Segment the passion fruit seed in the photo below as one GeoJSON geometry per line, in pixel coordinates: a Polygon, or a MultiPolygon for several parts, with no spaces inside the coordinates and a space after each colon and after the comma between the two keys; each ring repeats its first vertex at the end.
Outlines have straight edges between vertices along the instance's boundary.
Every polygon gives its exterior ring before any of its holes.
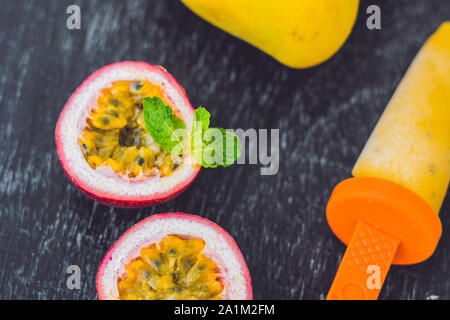
{"type": "Polygon", "coordinates": [[[120,298],[122,300],[194,300],[220,299],[220,296],[224,289],[219,273],[218,265],[211,259],[202,254],[205,244],[202,239],[192,238],[185,238],[174,235],[169,235],[156,244],[141,249],[139,257],[125,265],[127,273],[125,277],[119,279],[117,284],[120,298]]]}
{"type": "Polygon", "coordinates": [[[143,115],[142,104],[145,97],[160,97],[166,103],[161,88],[146,81],[118,81],[113,83],[111,87],[103,89],[97,101],[97,106],[90,114],[86,122],[87,124],[79,140],[80,146],[84,156],[89,165],[94,169],[101,166],[107,166],[111,168],[118,174],[124,175],[130,178],[143,178],[155,175],[159,172],[161,177],[171,175],[182,162],[182,158],[172,161],[172,157],[161,149],[154,141],[146,129],[143,115]]]}

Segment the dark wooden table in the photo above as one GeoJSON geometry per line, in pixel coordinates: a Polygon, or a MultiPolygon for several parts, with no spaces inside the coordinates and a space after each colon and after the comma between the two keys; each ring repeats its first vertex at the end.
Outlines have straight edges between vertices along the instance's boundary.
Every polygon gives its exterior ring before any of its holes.
{"type": "MultiPolygon", "coordinates": [[[[342,50],[331,60],[315,68],[303,71],[286,68],[253,47],[213,27],[193,14],[178,1],[152,0],[107,1],[103,0],[0,0],[0,299],[96,299],[95,277],[99,263],[108,249],[123,232],[140,220],[155,213],[178,211],[197,214],[210,219],[229,231],[241,248],[253,278],[254,298],[259,299],[324,299],[345,249],[329,229],[325,217],[325,206],[333,188],[339,181],[350,176],[352,166],[381,113],[418,50],[430,34],[445,20],[450,20],[450,0],[425,0],[363,1],[354,31],[342,50]],[[142,209],[119,209],[99,204],[85,197],[71,184],[61,168],[55,149],[54,132],[59,114],[70,95],[87,76],[102,66],[122,60],[140,60],[163,66],[173,74],[185,88],[193,106],[205,105],[213,114],[214,125],[230,128],[280,128],[280,172],[274,176],[261,176],[257,165],[236,166],[226,169],[203,170],[190,188],[179,197],[163,205],[142,209]],[[382,31],[367,30],[365,8],[375,2],[382,7],[382,31]],[[66,27],[66,8],[72,4],[80,5],[82,12],[82,31],[69,31],[66,27]],[[66,268],[73,264],[81,266],[81,290],[68,290],[66,268]]],[[[450,202],[447,198],[441,212],[444,232],[436,252],[429,260],[419,265],[392,267],[381,295],[382,299],[425,299],[431,295],[450,300],[450,202]]]]}

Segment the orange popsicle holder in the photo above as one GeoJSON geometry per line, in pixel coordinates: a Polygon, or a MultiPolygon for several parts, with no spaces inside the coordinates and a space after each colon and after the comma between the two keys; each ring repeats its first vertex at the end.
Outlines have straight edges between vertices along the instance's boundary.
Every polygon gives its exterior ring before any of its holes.
{"type": "Polygon", "coordinates": [[[332,230],[340,240],[348,246],[327,297],[328,300],[373,300],[377,299],[391,264],[407,265],[422,262],[432,255],[436,247],[442,232],[442,226],[437,213],[425,200],[405,187],[383,179],[357,177],[345,180],[336,186],[327,205],[326,213],[328,222],[332,230]]]}

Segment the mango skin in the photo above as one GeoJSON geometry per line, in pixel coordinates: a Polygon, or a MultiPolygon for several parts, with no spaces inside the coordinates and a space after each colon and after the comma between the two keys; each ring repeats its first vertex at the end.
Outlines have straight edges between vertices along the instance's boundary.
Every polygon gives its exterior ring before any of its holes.
{"type": "Polygon", "coordinates": [[[359,4],[359,0],[180,0],[190,9],[205,20],[231,34],[255,46],[268,54],[280,62],[292,68],[308,68],[319,64],[331,58],[341,47],[349,36],[357,16],[359,4]]]}

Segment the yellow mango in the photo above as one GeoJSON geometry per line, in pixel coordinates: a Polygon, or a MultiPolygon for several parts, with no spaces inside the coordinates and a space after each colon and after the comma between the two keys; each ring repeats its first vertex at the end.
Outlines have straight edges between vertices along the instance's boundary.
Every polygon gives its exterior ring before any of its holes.
{"type": "Polygon", "coordinates": [[[289,67],[296,68],[308,68],[319,64],[329,59],[337,52],[347,39],[352,29],[356,19],[360,0],[180,0],[189,8],[198,15],[212,24],[237,37],[255,46],[289,67]]]}

